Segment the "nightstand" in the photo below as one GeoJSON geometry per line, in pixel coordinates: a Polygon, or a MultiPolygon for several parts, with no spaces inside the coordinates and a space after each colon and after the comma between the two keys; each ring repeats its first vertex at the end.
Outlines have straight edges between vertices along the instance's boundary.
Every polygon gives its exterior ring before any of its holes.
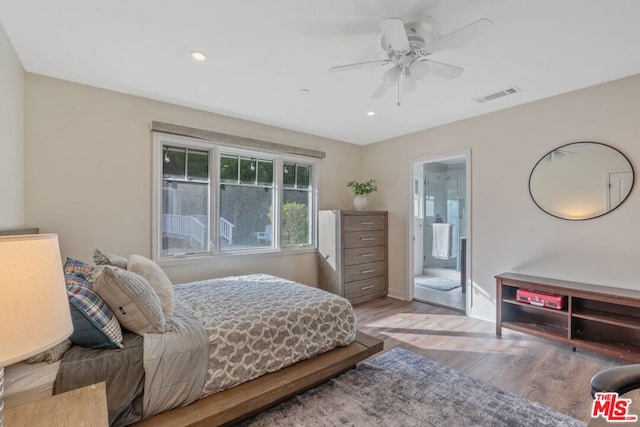
{"type": "Polygon", "coordinates": [[[60,426],[71,427],[109,427],[105,383],[101,383],[92,385],[60,394],[13,408],[4,411],[4,427],[56,427],[60,426]]]}

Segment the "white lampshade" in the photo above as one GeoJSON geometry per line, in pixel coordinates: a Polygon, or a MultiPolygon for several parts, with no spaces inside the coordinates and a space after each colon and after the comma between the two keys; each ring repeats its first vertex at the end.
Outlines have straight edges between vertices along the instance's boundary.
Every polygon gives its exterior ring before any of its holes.
{"type": "Polygon", "coordinates": [[[0,237],[0,367],[6,366],[34,355],[55,345],[71,335],[73,330],[57,235],[53,234],[32,235],[0,237]]]}

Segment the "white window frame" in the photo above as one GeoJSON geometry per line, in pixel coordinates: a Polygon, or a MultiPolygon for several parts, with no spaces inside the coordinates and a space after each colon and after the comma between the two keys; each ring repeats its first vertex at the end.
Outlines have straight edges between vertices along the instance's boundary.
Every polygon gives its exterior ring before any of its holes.
{"type": "Polygon", "coordinates": [[[182,260],[204,260],[219,257],[250,254],[261,255],[276,253],[300,253],[317,251],[317,228],[318,207],[317,202],[318,160],[310,157],[235,147],[231,145],[182,136],[168,134],[152,131],[152,258],[159,263],[173,263],[182,260]],[[163,211],[162,202],[162,181],[163,145],[170,145],[209,151],[210,155],[209,163],[210,191],[209,222],[210,252],[191,254],[162,255],[162,237],[161,216],[163,211]],[[274,191],[273,246],[264,248],[259,247],[241,250],[219,250],[219,167],[221,154],[228,154],[268,159],[274,162],[274,191]],[[311,244],[281,246],[281,221],[283,196],[285,189],[283,185],[283,163],[307,164],[311,166],[310,228],[311,244]]]}

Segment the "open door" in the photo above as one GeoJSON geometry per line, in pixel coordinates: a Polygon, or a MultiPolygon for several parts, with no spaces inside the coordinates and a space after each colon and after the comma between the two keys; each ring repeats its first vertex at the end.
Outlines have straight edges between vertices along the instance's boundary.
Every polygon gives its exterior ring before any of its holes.
{"type": "Polygon", "coordinates": [[[414,161],[412,165],[413,178],[412,182],[413,204],[411,222],[412,241],[410,246],[413,276],[411,293],[413,299],[466,312],[467,306],[467,286],[469,279],[468,269],[470,264],[469,248],[469,205],[467,172],[468,168],[467,153],[444,157],[414,161]]]}

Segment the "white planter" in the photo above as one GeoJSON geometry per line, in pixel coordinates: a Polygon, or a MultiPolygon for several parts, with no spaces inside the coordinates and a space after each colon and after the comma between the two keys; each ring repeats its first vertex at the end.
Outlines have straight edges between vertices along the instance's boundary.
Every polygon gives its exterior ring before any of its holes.
{"type": "Polygon", "coordinates": [[[358,210],[366,210],[367,206],[367,197],[363,195],[356,195],[354,199],[353,204],[355,209],[358,210]]]}

